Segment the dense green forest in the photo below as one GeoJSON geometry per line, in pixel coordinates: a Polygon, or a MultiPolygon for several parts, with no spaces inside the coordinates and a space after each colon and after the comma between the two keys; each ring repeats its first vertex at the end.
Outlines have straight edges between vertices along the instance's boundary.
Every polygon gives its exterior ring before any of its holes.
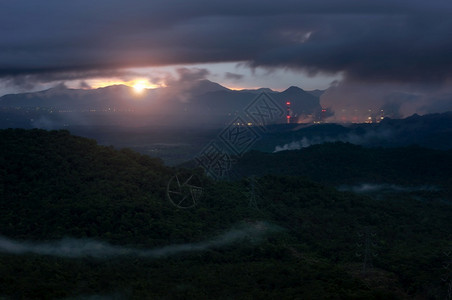
{"type": "Polygon", "coordinates": [[[335,185],[340,184],[373,183],[387,183],[409,185],[439,184],[445,186],[452,185],[452,150],[436,150],[415,146],[395,148],[367,148],[349,143],[337,142],[314,145],[299,150],[283,151],[273,153],[254,151],[248,152],[241,158],[237,160],[236,171],[243,175],[255,175],[274,174],[304,176],[323,183],[335,185]]]}
{"type": "MultiPolygon", "coordinates": [[[[73,136],[67,131],[56,131],[9,129],[0,132],[0,299],[79,299],[92,297],[122,299],[446,299],[452,270],[444,268],[452,243],[452,208],[446,187],[451,179],[450,169],[451,153],[414,147],[387,150],[363,148],[342,143],[313,146],[304,150],[274,154],[250,153],[236,166],[246,175],[256,175],[228,181],[215,181],[203,175],[202,171],[166,167],[161,160],[127,150],[97,145],[94,140],[73,136]],[[193,208],[183,209],[174,206],[168,199],[168,183],[176,174],[195,175],[203,193],[193,208]],[[358,184],[364,182],[420,185],[425,184],[438,186],[436,190],[388,194],[383,199],[335,189],[338,184],[358,184]],[[55,253],[45,253],[43,245],[52,245],[66,239],[73,241],[94,241],[115,249],[137,249],[116,254],[71,256],[55,253]],[[175,247],[184,251],[169,251],[175,247]]],[[[107,248],[96,247],[97,254],[107,248]]]]}

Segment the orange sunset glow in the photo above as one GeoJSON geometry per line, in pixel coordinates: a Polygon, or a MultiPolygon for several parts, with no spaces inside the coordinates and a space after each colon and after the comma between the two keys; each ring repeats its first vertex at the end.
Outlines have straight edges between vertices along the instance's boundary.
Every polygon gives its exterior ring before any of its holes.
{"type": "Polygon", "coordinates": [[[151,83],[146,79],[138,78],[140,79],[136,79],[128,81],[119,80],[101,79],[89,81],[89,83],[92,89],[102,88],[105,87],[115,85],[125,85],[129,87],[133,88],[135,93],[140,94],[145,90],[148,89],[153,89],[164,86],[163,84],[155,84],[151,83]]]}

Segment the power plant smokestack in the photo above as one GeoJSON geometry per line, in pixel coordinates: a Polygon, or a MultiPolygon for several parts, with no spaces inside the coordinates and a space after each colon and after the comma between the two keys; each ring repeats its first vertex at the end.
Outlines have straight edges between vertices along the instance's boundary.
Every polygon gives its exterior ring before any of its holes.
{"type": "Polygon", "coordinates": [[[291,106],[290,108],[291,103],[290,101],[286,101],[286,116],[287,124],[290,124],[291,122],[291,106]]]}

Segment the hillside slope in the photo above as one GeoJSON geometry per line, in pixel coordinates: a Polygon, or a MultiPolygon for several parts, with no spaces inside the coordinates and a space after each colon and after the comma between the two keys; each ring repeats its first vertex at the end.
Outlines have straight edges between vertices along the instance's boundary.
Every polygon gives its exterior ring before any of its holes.
{"type": "Polygon", "coordinates": [[[342,184],[381,183],[411,185],[441,185],[447,188],[452,177],[452,150],[435,150],[415,146],[395,148],[369,148],[341,142],[314,145],[300,150],[283,151],[272,153],[254,151],[247,153],[241,158],[237,160],[236,171],[243,175],[259,175],[272,174],[306,176],[313,180],[335,185],[342,184]]]}
{"type": "Polygon", "coordinates": [[[2,167],[0,175],[0,296],[13,299],[86,297],[101,297],[125,299],[162,298],[176,299],[279,298],[407,299],[415,297],[439,299],[445,295],[446,287],[442,280],[444,253],[451,245],[451,205],[418,201],[410,199],[377,200],[347,192],[341,192],[298,176],[267,176],[237,181],[211,181],[196,170],[178,170],[166,167],[158,160],[127,150],[116,150],[110,147],[98,146],[95,141],[70,135],[68,131],[18,130],[0,130],[0,159],[2,167]],[[175,208],[168,200],[166,192],[169,180],[178,172],[192,174],[201,177],[203,196],[192,209],[175,208]],[[363,244],[368,238],[372,240],[373,254],[379,254],[365,263],[363,244]]]}

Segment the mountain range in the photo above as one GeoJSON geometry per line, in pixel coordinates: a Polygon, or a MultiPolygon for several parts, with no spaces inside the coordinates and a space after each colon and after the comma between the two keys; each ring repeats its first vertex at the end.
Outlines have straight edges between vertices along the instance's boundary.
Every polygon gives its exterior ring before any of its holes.
{"type": "Polygon", "coordinates": [[[112,125],[142,126],[154,124],[167,125],[178,123],[204,125],[222,125],[233,120],[235,116],[247,114],[243,111],[260,95],[265,94],[277,105],[280,112],[279,116],[270,121],[277,123],[285,122],[288,108],[286,103],[290,101],[290,114],[293,120],[314,115],[321,110],[319,99],[319,91],[307,92],[297,87],[293,86],[281,92],[274,91],[266,88],[251,90],[232,90],[208,80],[199,80],[186,84],[181,84],[153,89],[147,89],[138,94],[131,86],[117,85],[94,89],[70,89],[62,85],[46,90],[37,92],[5,95],[0,98],[0,113],[4,115],[1,122],[0,127],[44,127],[60,127],[64,125],[112,125]]]}

